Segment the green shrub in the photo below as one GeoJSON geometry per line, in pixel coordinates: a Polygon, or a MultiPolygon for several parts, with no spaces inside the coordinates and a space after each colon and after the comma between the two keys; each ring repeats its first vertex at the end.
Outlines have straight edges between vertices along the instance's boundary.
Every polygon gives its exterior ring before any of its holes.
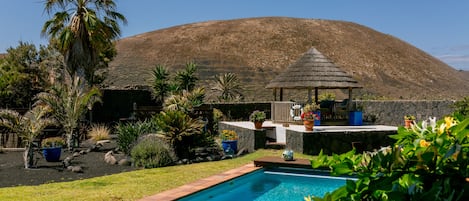
{"type": "Polygon", "coordinates": [[[418,124],[412,124],[410,130],[400,126],[397,134],[390,137],[397,140],[396,144],[375,152],[356,155],[354,151],[340,155],[334,155],[330,158],[320,153],[316,160],[311,161],[314,168],[325,166],[331,167],[333,175],[357,175],[358,181],[347,181],[345,186],[325,195],[325,198],[306,198],[314,201],[331,200],[469,200],[469,173],[468,169],[469,163],[469,119],[464,119],[459,116],[447,117],[437,123],[436,118],[430,118],[418,124]]]}
{"type": "Polygon", "coordinates": [[[147,121],[132,123],[120,123],[116,126],[117,136],[118,137],[117,142],[118,148],[122,151],[127,154],[129,154],[133,143],[135,143],[139,136],[150,133],[156,132],[156,128],[155,123],[149,120],[145,120],[147,121]]]}
{"type": "Polygon", "coordinates": [[[469,117],[469,97],[464,97],[464,99],[457,101],[452,105],[452,108],[454,108],[454,113],[464,115],[462,116],[469,117]]]}
{"type": "Polygon", "coordinates": [[[147,136],[133,147],[131,151],[131,157],[133,160],[135,166],[138,167],[151,168],[162,167],[170,165],[175,161],[174,153],[166,143],[158,138],[154,137],[147,136]]]}
{"type": "Polygon", "coordinates": [[[166,112],[162,112],[154,117],[154,120],[158,126],[161,132],[166,138],[169,143],[175,151],[177,156],[180,158],[190,158],[190,149],[196,146],[194,143],[194,135],[198,135],[202,134],[204,123],[199,119],[194,119],[189,116],[181,111],[168,111],[166,112]]]}
{"type": "Polygon", "coordinates": [[[218,109],[214,108],[213,111],[213,130],[216,135],[218,132],[218,127],[219,121],[221,121],[223,117],[224,116],[222,111],[218,109]]]}

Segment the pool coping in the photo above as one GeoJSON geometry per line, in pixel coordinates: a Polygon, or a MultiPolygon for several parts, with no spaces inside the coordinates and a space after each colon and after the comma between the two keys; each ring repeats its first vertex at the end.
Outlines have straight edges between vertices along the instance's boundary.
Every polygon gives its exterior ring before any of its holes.
{"type": "Polygon", "coordinates": [[[239,177],[257,170],[262,169],[262,167],[256,167],[253,162],[249,164],[245,165],[238,168],[232,169],[225,172],[201,179],[196,181],[173,189],[167,190],[157,194],[142,198],[138,201],[144,201],[167,200],[176,200],[205,189],[209,188],[226,181],[239,177]]]}

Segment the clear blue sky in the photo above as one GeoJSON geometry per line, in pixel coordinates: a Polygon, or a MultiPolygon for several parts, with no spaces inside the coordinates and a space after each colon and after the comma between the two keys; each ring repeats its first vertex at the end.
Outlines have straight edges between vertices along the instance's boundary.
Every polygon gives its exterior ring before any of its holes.
{"type": "MultiPolygon", "coordinates": [[[[126,16],[128,20],[128,25],[122,27],[122,38],[150,31],[183,24],[212,20],[218,20],[270,16],[277,16],[322,19],[329,19],[349,21],[364,25],[386,34],[390,34],[403,40],[442,60],[457,69],[469,70],[469,1],[463,0],[442,1],[438,0],[396,0],[390,1],[378,0],[270,0],[133,0],[117,0],[117,10],[126,16]]],[[[46,39],[40,37],[40,32],[43,24],[50,17],[43,11],[43,0],[0,0],[0,47],[0,52],[6,52],[7,47],[16,47],[19,41],[29,42],[37,45],[46,43],[46,39]]]]}

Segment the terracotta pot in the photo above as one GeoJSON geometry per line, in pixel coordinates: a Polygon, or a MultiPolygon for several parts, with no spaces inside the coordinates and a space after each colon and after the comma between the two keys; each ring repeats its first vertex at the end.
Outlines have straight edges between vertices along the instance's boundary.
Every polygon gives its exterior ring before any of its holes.
{"type": "Polygon", "coordinates": [[[314,121],[312,121],[304,120],[303,122],[305,127],[305,131],[313,131],[314,123],[314,121]]]}
{"type": "Polygon", "coordinates": [[[261,121],[256,121],[255,123],[254,121],[255,129],[262,129],[262,126],[263,122],[261,121]]]}
{"type": "Polygon", "coordinates": [[[413,120],[405,120],[405,128],[411,128],[411,123],[412,125],[413,120]]]}

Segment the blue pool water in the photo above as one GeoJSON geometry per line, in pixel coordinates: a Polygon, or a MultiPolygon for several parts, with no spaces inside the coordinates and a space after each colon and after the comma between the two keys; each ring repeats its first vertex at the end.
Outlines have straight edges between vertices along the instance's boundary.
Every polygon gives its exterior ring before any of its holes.
{"type": "Polygon", "coordinates": [[[241,201],[275,201],[296,200],[300,201],[304,200],[304,197],[309,195],[322,196],[327,192],[330,192],[344,185],[346,181],[346,178],[338,177],[333,177],[321,175],[299,172],[270,171],[259,170],[254,172],[226,182],[184,198],[180,199],[180,201],[203,201],[207,200],[216,201],[241,201]]]}

